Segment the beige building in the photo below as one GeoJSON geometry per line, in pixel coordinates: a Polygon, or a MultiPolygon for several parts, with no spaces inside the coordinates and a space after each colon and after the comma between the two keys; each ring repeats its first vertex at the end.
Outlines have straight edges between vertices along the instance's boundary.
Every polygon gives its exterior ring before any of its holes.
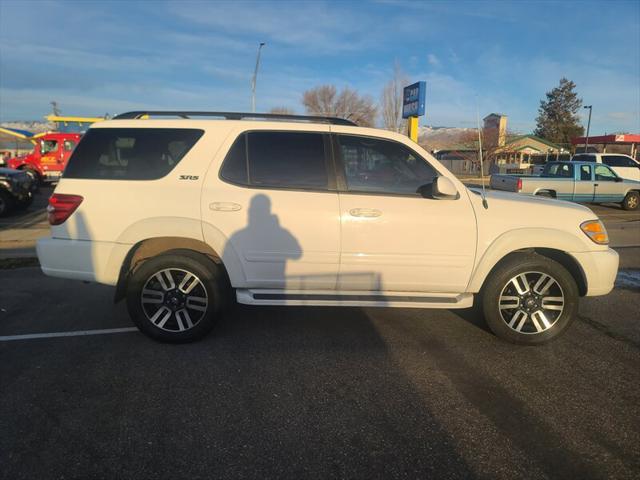
{"type": "Polygon", "coordinates": [[[507,123],[508,117],[502,114],[492,113],[483,118],[484,126],[484,139],[489,149],[496,146],[504,146],[506,141],[507,133],[507,123]]]}
{"type": "MultiPolygon", "coordinates": [[[[530,171],[534,164],[540,165],[552,160],[570,160],[569,152],[558,145],[531,134],[525,135],[517,135],[509,134],[507,128],[508,116],[496,113],[491,113],[484,118],[483,141],[484,172],[523,173],[530,171]]],[[[454,173],[458,174],[479,172],[479,165],[477,150],[477,141],[472,141],[476,146],[471,148],[469,144],[455,144],[448,148],[433,152],[440,161],[454,173]]]]}
{"type": "Polygon", "coordinates": [[[486,145],[488,163],[495,164],[498,168],[510,170],[526,170],[534,164],[542,164],[548,160],[563,159],[568,159],[569,152],[558,145],[531,134],[525,135],[510,135],[507,131],[507,115],[492,113],[484,118],[484,134],[486,145]]]}
{"type": "Polygon", "coordinates": [[[558,145],[536,136],[529,134],[530,135],[511,136],[507,138],[504,145],[495,149],[492,155],[491,160],[499,165],[504,164],[527,164],[536,163],[534,160],[564,158],[570,153],[558,145]]]}

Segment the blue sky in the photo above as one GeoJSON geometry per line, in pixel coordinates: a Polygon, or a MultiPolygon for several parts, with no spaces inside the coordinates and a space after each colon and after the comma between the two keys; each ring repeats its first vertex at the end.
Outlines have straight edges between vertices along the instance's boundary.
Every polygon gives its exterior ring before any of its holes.
{"type": "Polygon", "coordinates": [[[78,2],[0,0],[0,121],[38,119],[50,111],[49,100],[57,100],[65,114],[111,114],[139,108],[250,111],[250,84],[258,42],[265,41],[256,97],[258,112],[285,105],[303,114],[300,101],[303,90],[325,83],[347,86],[378,99],[384,83],[389,79],[396,60],[412,81],[427,80],[427,114],[421,124],[453,126],[474,126],[476,95],[482,114],[496,111],[509,115],[509,126],[516,131],[527,132],[534,128],[539,100],[564,76],[574,81],[586,104],[593,104],[592,134],[621,131],[640,132],[640,1],[583,2],[579,1],[549,2],[457,1],[419,2],[395,0],[364,2],[336,1],[225,2],[203,1],[90,1],[78,2]]]}

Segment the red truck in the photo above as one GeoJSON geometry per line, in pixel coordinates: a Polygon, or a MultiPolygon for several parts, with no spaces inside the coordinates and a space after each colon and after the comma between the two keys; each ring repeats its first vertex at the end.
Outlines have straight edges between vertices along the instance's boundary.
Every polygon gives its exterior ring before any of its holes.
{"type": "Polygon", "coordinates": [[[34,136],[35,144],[33,151],[28,154],[10,158],[4,162],[8,168],[24,170],[39,183],[46,182],[57,181],[61,175],[70,155],[80,139],[82,135],[79,133],[55,132],[50,132],[34,136]]]}

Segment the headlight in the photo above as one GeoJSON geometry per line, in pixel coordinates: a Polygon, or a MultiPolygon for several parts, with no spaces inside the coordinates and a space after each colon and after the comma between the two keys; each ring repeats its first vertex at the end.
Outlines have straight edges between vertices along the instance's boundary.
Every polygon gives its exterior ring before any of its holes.
{"type": "Polygon", "coordinates": [[[600,220],[593,220],[584,222],[580,226],[581,229],[595,244],[606,245],[609,243],[609,238],[606,229],[603,224],[600,220]]]}

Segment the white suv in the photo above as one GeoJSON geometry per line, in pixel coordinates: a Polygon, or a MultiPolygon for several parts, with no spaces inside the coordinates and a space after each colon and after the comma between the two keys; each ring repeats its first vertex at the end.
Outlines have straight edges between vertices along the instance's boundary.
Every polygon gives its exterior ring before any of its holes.
{"type": "Polygon", "coordinates": [[[635,160],[631,157],[623,154],[603,153],[583,153],[574,155],[571,160],[577,161],[603,163],[610,167],[619,177],[636,181],[640,181],[640,163],[635,160]]]}
{"type": "Polygon", "coordinates": [[[153,338],[177,343],[199,339],[211,329],[225,300],[235,292],[237,302],[254,305],[313,305],[468,308],[479,295],[488,325],[499,337],[521,344],[543,343],[563,333],[576,315],[578,296],[606,295],[613,287],[619,256],[607,246],[607,233],[595,214],[585,206],[492,191],[484,201],[479,192],[468,189],[428,153],[404,136],[382,130],[357,127],[344,119],[209,112],[132,112],[93,125],[76,148],[48,206],[52,237],[38,241],[37,250],[44,274],[116,286],[116,301],[126,297],[129,313],[139,329],[153,338]]]}

